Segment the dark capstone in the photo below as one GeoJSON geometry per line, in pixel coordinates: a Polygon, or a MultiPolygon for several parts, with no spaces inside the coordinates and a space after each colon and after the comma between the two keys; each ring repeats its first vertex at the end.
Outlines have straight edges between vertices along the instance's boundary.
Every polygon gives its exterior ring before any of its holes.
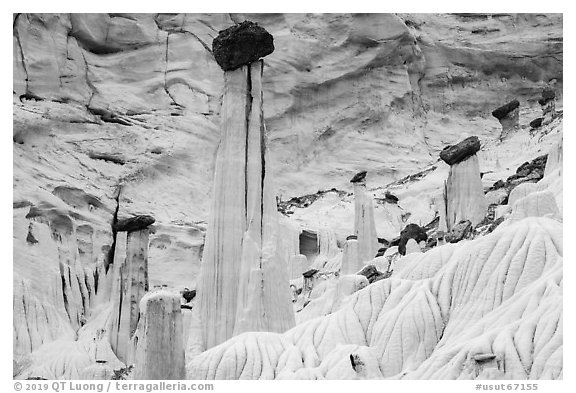
{"type": "Polygon", "coordinates": [[[537,128],[541,126],[542,124],[543,118],[541,117],[535,119],[530,122],[530,127],[533,128],[537,128]]]}
{"type": "Polygon", "coordinates": [[[367,172],[368,171],[362,171],[358,173],[349,181],[352,183],[360,182],[364,180],[366,176],[367,172]]]}
{"type": "Polygon", "coordinates": [[[446,234],[445,239],[448,242],[452,243],[456,243],[468,237],[472,230],[472,224],[469,220],[464,220],[457,224],[446,234]]]}
{"type": "Polygon", "coordinates": [[[129,232],[143,229],[154,223],[155,221],[154,217],[147,215],[140,215],[120,220],[114,225],[114,229],[118,232],[125,231],[129,232]]]}
{"type": "Polygon", "coordinates": [[[498,108],[492,112],[492,115],[498,119],[499,120],[503,119],[507,114],[511,112],[515,109],[519,107],[519,101],[515,99],[515,100],[512,101],[498,108]]]}
{"type": "Polygon", "coordinates": [[[318,271],[317,269],[311,269],[303,273],[303,277],[306,278],[310,278],[315,275],[318,271]]]}
{"type": "Polygon", "coordinates": [[[250,21],[245,21],[241,23],[221,31],[213,41],[212,46],[214,58],[219,66],[225,71],[233,70],[256,61],[265,56],[271,54],[274,50],[273,36],[263,28],[250,21]]]}
{"type": "Polygon", "coordinates": [[[346,240],[357,240],[357,235],[350,235],[348,236],[347,236],[346,240]]]}
{"type": "Polygon", "coordinates": [[[478,137],[472,136],[465,139],[459,143],[455,145],[451,145],[446,147],[442,150],[440,154],[440,158],[449,165],[453,165],[462,161],[475,154],[479,151],[481,146],[478,137]]]}
{"type": "Polygon", "coordinates": [[[428,238],[426,231],[421,227],[416,224],[408,224],[401,232],[400,237],[400,241],[398,245],[398,250],[401,255],[405,255],[406,251],[406,245],[409,239],[414,239],[418,243],[422,241],[426,241],[428,238]]]}
{"type": "Polygon", "coordinates": [[[44,101],[44,99],[32,93],[28,92],[19,96],[19,100],[22,104],[23,100],[22,102],[23,99],[28,100],[40,101],[44,101]]]}
{"type": "Polygon", "coordinates": [[[391,203],[396,203],[399,201],[398,197],[387,191],[386,190],[385,197],[385,201],[391,203]]]}
{"type": "Polygon", "coordinates": [[[185,302],[189,302],[195,298],[196,294],[196,290],[186,290],[188,289],[181,291],[181,292],[182,297],[187,301],[185,302]]]}

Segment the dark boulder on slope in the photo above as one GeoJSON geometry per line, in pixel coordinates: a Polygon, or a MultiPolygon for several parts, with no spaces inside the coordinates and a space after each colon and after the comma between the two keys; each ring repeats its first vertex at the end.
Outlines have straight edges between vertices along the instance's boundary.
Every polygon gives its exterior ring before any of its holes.
{"type": "Polygon", "coordinates": [[[542,124],[543,118],[541,117],[535,119],[530,122],[530,127],[533,128],[537,128],[541,126],[542,124]]]}
{"type": "Polygon", "coordinates": [[[542,92],[542,96],[538,101],[540,105],[544,105],[550,101],[555,99],[555,92],[553,89],[549,88],[545,88],[542,92]]]}
{"type": "Polygon", "coordinates": [[[418,244],[422,241],[426,241],[428,238],[426,231],[421,227],[416,224],[408,224],[401,232],[400,236],[400,240],[398,246],[398,250],[401,255],[406,255],[406,245],[409,239],[414,239],[418,244]]]}

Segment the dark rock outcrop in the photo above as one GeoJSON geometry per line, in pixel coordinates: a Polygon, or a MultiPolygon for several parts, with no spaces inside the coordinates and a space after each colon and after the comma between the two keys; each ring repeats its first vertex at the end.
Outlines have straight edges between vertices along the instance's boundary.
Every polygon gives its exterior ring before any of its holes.
{"type": "Polygon", "coordinates": [[[515,174],[508,177],[506,181],[505,185],[512,188],[521,183],[528,182],[536,182],[542,179],[544,175],[544,170],[546,165],[547,159],[547,155],[543,155],[536,158],[529,162],[524,163],[518,167],[515,174]]]}
{"type": "Polygon", "coordinates": [[[366,265],[358,274],[358,275],[362,275],[366,277],[368,280],[370,284],[371,284],[382,279],[390,277],[391,273],[387,272],[382,272],[378,271],[376,267],[373,265],[366,265]]]}
{"type": "Polygon", "coordinates": [[[481,146],[478,137],[472,136],[467,138],[455,145],[451,145],[446,147],[442,150],[440,154],[440,158],[449,165],[453,165],[462,161],[475,154],[479,151],[481,146]]]}
{"type": "Polygon", "coordinates": [[[491,114],[499,120],[503,119],[507,115],[515,109],[519,107],[519,101],[515,99],[515,100],[512,101],[496,109],[491,114]]]}
{"type": "Polygon", "coordinates": [[[548,100],[555,98],[555,92],[553,89],[549,88],[545,88],[542,92],[542,97],[543,99],[548,100]]]}
{"type": "Polygon", "coordinates": [[[186,289],[182,291],[181,292],[182,297],[187,301],[185,302],[189,302],[195,298],[196,294],[196,290],[190,290],[186,289]]]}
{"type": "Polygon", "coordinates": [[[384,201],[386,202],[395,204],[398,203],[399,199],[398,197],[388,191],[386,191],[384,201]]]}
{"type": "Polygon", "coordinates": [[[294,208],[306,208],[313,204],[317,200],[321,198],[328,193],[336,193],[341,198],[349,194],[345,191],[340,190],[333,188],[329,190],[320,190],[315,193],[301,196],[294,197],[286,201],[277,200],[277,205],[279,212],[285,215],[289,215],[294,213],[294,208]]]}
{"type": "Polygon", "coordinates": [[[380,248],[375,256],[376,257],[378,257],[383,256],[388,248],[387,247],[384,247],[380,248]]]}
{"type": "Polygon", "coordinates": [[[530,127],[533,128],[537,128],[541,126],[542,124],[543,118],[541,117],[535,119],[530,122],[530,127]]]}
{"type": "Polygon", "coordinates": [[[127,160],[120,155],[118,154],[103,153],[95,152],[91,152],[87,155],[92,159],[101,160],[111,162],[115,164],[124,165],[125,165],[126,161],[127,160]]]}
{"type": "Polygon", "coordinates": [[[553,89],[549,88],[545,88],[542,92],[542,96],[538,101],[540,105],[544,105],[548,102],[554,99],[555,99],[555,92],[553,89]]]}
{"type": "Polygon", "coordinates": [[[409,239],[414,239],[418,244],[422,241],[426,241],[428,238],[426,231],[421,227],[416,224],[408,224],[401,232],[400,236],[400,240],[398,246],[398,250],[401,255],[406,255],[406,245],[409,239]]]}
{"type": "Polygon", "coordinates": [[[314,276],[319,271],[316,269],[311,269],[303,273],[303,277],[306,278],[310,278],[314,276]]]}
{"type": "Polygon", "coordinates": [[[456,243],[468,237],[472,230],[472,224],[469,220],[464,220],[455,225],[446,235],[445,238],[446,241],[452,243],[456,243]]]}
{"type": "Polygon", "coordinates": [[[245,21],[241,23],[226,29],[219,32],[218,36],[213,40],[212,47],[214,57],[218,65],[225,71],[233,70],[256,61],[265,56],[271,54],[274,50],[273,36],[263,28],[250,21],[245,21]]]}
{"type": "Polygon", "coordinates": [[[362,171],[358,173],[350,180],[351,183],[355,183],[363,181],[366,177],[367,171],[362,171]]]}
{"type": "Polygon", "coordinates": [[[139,215],[132,217],[128,218],[119,220],[114,226],[114,230],[118,232],[126,231],[130,232],[143,229],[154,223],[155,221],[154,217],[147,215],[139,215]]]}

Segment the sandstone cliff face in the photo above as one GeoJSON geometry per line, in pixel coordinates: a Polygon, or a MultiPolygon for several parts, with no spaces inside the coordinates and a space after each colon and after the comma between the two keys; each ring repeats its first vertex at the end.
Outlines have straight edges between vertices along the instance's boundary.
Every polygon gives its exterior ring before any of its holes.
{"type": "MultiPolygon", "coordinates": [[[[360,169],[369,170],[374,184],[387,184],[432,165],[443,146],[477,134],[482,141],[496,139],[501,127],[489,112],[516,97],[520,102],[520,131],[542,111],[537,101],[543,86],[556,79],[556,109],[562,109],[562,15],[411,15],[265,14],[15,14],[13,21],[13,84],[14,160],[13,205],[15,305],[14,354],[21,357],[58,338],[71,338],[96,312],[96,297],[101,293],[115,250],[114,221],[137,214],[152,214],[157,220],[150,230],[149,284],[195,288],[210,203],[215,155],[219,142],[219,116],[224,78],[211,53],[211,42],[220,30],[247,18],[260,24],[273,34],[276,51],[264,60],[266,78],[263,83],[270,154],[269,168],[283,199],[334,187],[352,192],[347,180],[360,169]]],[[[399,218],[408,211],[417,189],[403,194],[404,208],[395,205],[375,206],[378,236],[394,236],[405,223],[399,218]],[[378,226],[385,219],[395,225],[378,226]]],[[[495,168],[496,157],[517,155],[514,139],[481,158],[495,168]]],[[[346,217],[348,210],[342,209],[324,223],[346,217]]],[[[336,228],[344,236],[353,232],[344,226],[336,228]]],[[[307,210],[305,220],[316,221],[316,217],[307,210]]]]}

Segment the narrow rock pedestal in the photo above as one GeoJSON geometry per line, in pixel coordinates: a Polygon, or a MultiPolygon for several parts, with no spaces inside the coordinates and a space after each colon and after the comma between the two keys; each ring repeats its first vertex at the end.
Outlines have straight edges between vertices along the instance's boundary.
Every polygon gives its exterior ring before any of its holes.
{"type": "Polygon", "coordinates": [[[354,232],[357,237],[358,245],[358,255],[360,262],[364,263],[372,260],[375,256],[379,247],[378,242],[378,237],[376,232],[374,214],[373,202],[366,190],[366,172],[364,171],[356,175],[351,181],[353,183],[355,203],[355,213],[354,232]]]}
{"type": "Polygon", "coordinates": [[[341,274],[347,275],[350,274],[355,274],[361,270],[364,265],[360,259],[359,252],[358,240],[356,235],[352,236],[348,236],[343,252],[341,270],[341,274]]]}
{"type": "Polygon", "coordinates": [[[541,125],[545,125],[550,124],[556,115],[555,104],[555,98],[556,96],[554,90],[550,88],[545,88],[542,92],[542,96],[538,101],[541,106],[542,110],[542,114],[543,118],[542,117],[541,125]]]}
{"type": "Polygon", "coordinates": [[[500,140],[504,140],[510,133],[510,132],[519,128],[519,101],[515,99],[500,107],[493,111],[492,115],[498,119],[502,127],[502,130],[500,136],[500,140]]]}
{"type": "Polygon", "coordinates": [[[271,172],[266,170],[267,157],[265,125],[263,119],[263,94],[262,90],[263,62],[257,58],[271,52],[267,48],[258,48],[265,35],[260,29],[254,34],[238,34],[244,30],[233,27],[221,32],[214,42],[215,58],[229,58],[231,62],[225,61],[219,62],[224,70],[224,91],[221,113],[221,140],[215,164],[213,199],[206,237],[201,270],[198,280],[198,296],[196,307],[201,334],[199,345],[202,349],[208,349],[242,332],[263,330],[282,333],[295,325],[288,276],[288,262],[279,251],[278,211],[271,185],[271,172]],[[248,48],[253,55],[247,58],[227,56],[240,48],[248,48]],[[234,47],[227,47],[226,42],[230,43],[234,47]]]}
{"type": "Polygon", "coordinates": [[[445,186],[446,216],[446,224],[448,232],[457,224],[462,221],[469,220],[474,227],[483,220],[487,211],[487,204],[484,195],[480,174],[478,158],[476,152],[480,150],[480,142],[476,136],[465,139],[465,140],[456,145],[445,148],[440,154],[441,159],[450,165],[450,172],[445,186]]]}
{"type": "Polygon", "coordinates": [[[148,290],[148,259],[149,231],[147,225],[155,221],[146,219],[142,221],[146,226],[129,227],[132,231],[128,232],[122,231],[117,233],[113,267],[115,280],[112,290],[113,312],[109,337],[111,346],[117,357],[123,362],[127,362],[130,348],[130,340],[136,329],[139,316],[139,302],[148,290]]]}
{"type": "Polygon", "coordinates": [[[145,295],[140,302],[140,319],[137,330],[134,336],[135,353],[134,357],[135,367],[134,379],[151,380],[177,380],[185,378],[185,361],[182,317],[179,294],[169,292],[165,290],[158,290],[145,295]]]}

